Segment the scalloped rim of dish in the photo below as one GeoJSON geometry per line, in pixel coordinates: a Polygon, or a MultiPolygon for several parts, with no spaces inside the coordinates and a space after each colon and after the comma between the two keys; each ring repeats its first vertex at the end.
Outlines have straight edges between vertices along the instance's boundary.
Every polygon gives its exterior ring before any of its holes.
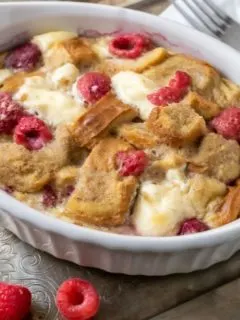
{"type": "MultiPolygon", "coordinates": [[[[0,208],[6,211],[16,218],[29,223],[37,228],[41,229],[62,235],[75,241],[79,241],[99,245],[109,249],[114,250],[157,252],[173,252],[191,249],[209,247],[233,240],[239,236],[240,232],[240,221],[234,221],[226,225],[200,233],[181,236],[157,237],[152,237],[124,235],[98,230],[76,225],[45,214],[32,208],[17,200],[3,191],[0,191],[0,208]]],[[[97,14],[102,17],[105,9],[112,12],[131,12],[132,20],[140,21],[142,19],[148,20],[150,24],[154,23],[156,24],[160,22],[167,27],[174,27],[183,31],[187,38],[197,36],[196,46],[201,41],[210,46],[215,45],[221,50],[231,53],[231,56],[240,61],[240,54],[234,49],[214,38],[198,31],[167,19],[153,16],[153,15],[128,9],[113,7],[105,5],[69,2],[59,2],[55,1],[43,2],[39,1],[28,3],[30,2],[18,2],[0,3],[0,11],[4,6],[9,8],[20,6],[32,7],[42,5],[46,7],[51,6],[66,7],[66,11],[69,6],[79,8],[83,7],[98,8],[97,14]]]]}

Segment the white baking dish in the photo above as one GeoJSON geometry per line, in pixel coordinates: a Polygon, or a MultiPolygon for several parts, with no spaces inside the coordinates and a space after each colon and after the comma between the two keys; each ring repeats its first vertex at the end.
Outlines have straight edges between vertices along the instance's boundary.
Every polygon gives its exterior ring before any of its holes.
{"type": "MultiPolygon", "coordinates": [[[[113,272],[131,274],[158,275],[187,272],[205,268],[228,258],[240,248],[240,221],[236,221],[220,228],[202,233],[178,237],[152,238],[113,234],[81,227],[47,216],[42,213],[28,207],[1,191],[0,196],[0,214],[1,224],[22,239],[37,248],[48,252],[57,257],[68,260],[84,266],[91,266],[113,272]]],[[[146,31],[152,34],[153,38],[166,46],[178,51],[188,52],[195,56],[205,59],[222,71],[225,75],[234,81],[240,84],[240,55],[237,51],[214,39],[197,31],[152,15],[113,7],[90,4],[61,2],[14,2],[0,4],[0,50],[4,49],[25,38],[34,34],[54,30],[61,30],[77,31],[82,34],[110,33],[118,30],[137,31],[146,31]]]]}

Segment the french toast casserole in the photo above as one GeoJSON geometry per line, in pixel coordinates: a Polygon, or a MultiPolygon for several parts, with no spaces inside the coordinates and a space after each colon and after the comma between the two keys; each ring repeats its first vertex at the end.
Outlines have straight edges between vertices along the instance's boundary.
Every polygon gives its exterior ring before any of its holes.
{"type": "Polygon", "coordinates": [[[227,79],[208,63],[184,54],[175,53],[155,44],[147,34],[124,33],[94,38],[79,37],[75,32],[57,31],[35,36],[28,42],[0,55],[0,187],[17,199],[42,212],[75,224],[108,231],[143,236],[170,236],[201,232],[221,226],[237,219],[240,213],[240,99],[240,87],[227,79]]]}

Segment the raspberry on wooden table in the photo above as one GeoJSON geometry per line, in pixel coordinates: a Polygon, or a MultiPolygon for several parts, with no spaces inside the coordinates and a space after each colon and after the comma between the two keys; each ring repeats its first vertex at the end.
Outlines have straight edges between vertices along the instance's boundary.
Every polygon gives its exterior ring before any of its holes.
{"type": "Polygon", "coordinates": [[[22,106],[12,99],[11,95],[8,93],[4,92],[0,92],[0,133],[9,134],[11,134],[14,128],[22,117],[24,116],[24,110],[22,106]]]}
{"type": "Polygon", "coordinates": [[[14,131],[14,140],[17,144],[21,144],[25,146],[27,149],[32,150],[38,150],[42,148],[47,143],[52,140],[53,137],[51,132],[47,125],[41,120],[33,116],[29,116],[27,117],[22,117],[19,122],[14,131]]]}
{"type": "Polygon", "coordinates": [[[124,58],[133,59],[137,58],[142,55],[142,53],[146,50],[150,48],[151,42],[149,38],[142,34],[133,33],[129,33],[127,34],[122,34],[118,35],[111,40],[109,44],[109,49],[110,53],[120,58],[124,58]]]}
{"type": "Polygon", "coordinates": [[[31,306],[31,295],[30,291],[26,288],[22,286],[18,285],[14,285],[2,282],[0,282],[0,320],[24,320],[27,315],[29,314],[31,306]]]}
{"type": "Polygon", "coordinates": [[[88,281],[77,278],[72,278],[62,283],[57,292],[56,301],[57,306],[60,313],[68,320],[87,320],[93,317],[97,312],[99,308],[100,303],[100,299],[98,294],[95,288],[88,281]]]}
{"type": "Polygon", "coordinates": [[[77,82],[77,89],[86,102],[90,103],[94,103],[98,101],[101,98],[108,92],[110,91],[111,87],[111,79],[106,75],[102,73],[98,72],[88,72],[83,75],[77,82]]]}
{"type": "Polygon", "coordinates": [[[132,150],[130,151],[121,151],[116,154],[116,163],[119,169],[119,172],[121,176],[128,176],[132,175],[134,176],[138,176],[143,173],[148,163],[148,159],[146,154],[144,151],[140,150],[132,150]]]}
{"type": "Polygon", "coordinates": [[[240,142],[240,108],[232,106],[224,110],[210,122],[210,126],[219,134],[223,136],[224,138],[229,139],[234,139],[240,142]]]}
{"type": "Polygon", "coordinates": [[[157,106],[165,106],[171,103],[176,103],[182,100],[186,94],[188,89],[191,84],[191,78],[186,72],[180,71],[176,71],[175,75],[174,76],[169,82],[168,86],[161,87],[161,88],[154,92],[147,95],[148,100],[153,104],[157,106]]]}
{"type": "Polygon", "coordinates": [[[6,57],[4,62],[6,67],[12,69],[19,71],[29,71],[35,68],[38,63],[39,63],[41,56],[41,52],[36,44],[30,43],[26,43],[12,50],[6,57]]]}
{"type": "Polygon", "coordinates": [[[185,221],[184,221],[180,227],[178,234],[179,235],[183,235],[197,233],[209,230],[208,226],[204,223],[196,218],[191,218],[193,219],[189,219],[185,221]]]}

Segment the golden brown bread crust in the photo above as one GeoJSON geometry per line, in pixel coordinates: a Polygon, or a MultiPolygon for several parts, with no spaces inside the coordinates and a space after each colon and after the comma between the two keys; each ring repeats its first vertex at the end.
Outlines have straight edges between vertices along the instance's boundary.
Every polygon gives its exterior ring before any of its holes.
{"type": "Polygon", "coordinates": [[[219,105],[203,97],[196,92],[190,91],[181,103],[185,104],[191,107],[201,116],[205,119],[208,120],[212,118],[221,112],[221,109],[219,105]]]}
{"type": "Polygon", "coordinates": [[[115,158],[117,152],[131,149],[131,146],[122,140],[114,138],[105,138],[94,148],[81,169],[79,173],[79,180],[73,193],[66,204],[64,216],[74,220],[77,224],[83,224],[108,227],[120,225],[124,223],[129,213],[129,211],[137,186],[137,179],[131,176],[127,177],[120,177],[116,169],[115,158]]]}
{"type": "Polygon", "coordinates": [[[238,144],[235,140],[226,140],[221,136],[214,133],[210,133],[204,137],[199,148],[198,154],[192,158],[189,168],[190,171],[201,172],[213,177],[219,180],[227,183],[237,178],[240,174],[240,148],[238,144]]]}
{"type": "Polygon", "coordinates": [[[144,72],[144,75],[156,82],[161,86],[167,85],[170,78],[174,76],[175,72],[179,70],[187,72],[191,76],[192,80],[192,89],[207,98],[211,98],[213,89],[219,85],[220,81],[220,74],[211,66],[208,63],[183,54],[176,54],[171,56],[160,64],[144,72]]]}
{"type": "Polygon", "coordinates": [[[53,177],[55,172],[67,164],[69,157],[69,133],[65,127],[58,127],[56,134],[56,140],[55,140],[39,151],[29,151],[22,146],[11,142],[9,144],[8,142],[0,144],[0,180],[3,185],[13,186],[15,190],[23,192],[36,192],[42,189],[53,177]]]}
{"type": "Polygon", "coordinates": [[[97,143],[105,136],[108,134],[109,130],[123,122],[130,121],[137,116],[137,111],[125,104],[118,100],[114,94],[110,92],[101,99],[94,105],[88,108],[87,112],[84,114],[74,123],[70,129],[75,139],[77,144],[82,147],[87,146],[85,147],[91,148],[97,143]]]}
{"type": "Polygon", "coordinates": [[[44,62],[48,69],[53,69],[59,67],[66,63],[72,63],[78,65],[83,65],[81,64],[87,65],[92,64],[96,61],[97,57],[96,56],[87,42],[83,39],[77,38],[69,39],[62,42],[55,44],[46,54],[44,58],[44,62]]]}
{"type": "Polygon", "coordinates": [[[133,71],[139,73],[141,73],[149,68],[158,64],[165,60],[168,56],[167,50],[163,48],[156,48],[152,50],[147,52],[140,57],[136,59],[120,59],[116,58],[108,59],[101,60],[100,63],[95,66],[95,70],[103,72],[106,73],[110,76],[112,76],[117,73],[121,71],[133,71]]]}
{"type": "Polygon", "coordinates": [[[3,86],[1,86],[0,91],[7,92],[13,94],[23,85],[26,78],[34,76],[39,76],[43,74],[40,70],[36,70],[38,71],[30,72],[19,72],[15,73],[11,76],[5,80],[3,86]]]}
{"type": "Polygon", "coordinates": [[[78,178],[79,172],[79,167],[71,165],[67,166],[65,166],[63,167],[55,173],[54,178],[54,183],[56,187],[56,188],[60,189],[70,185],[74,186],[78,178]]]}
{"type": "Polygon", "coordinates": [[[221,205],[216,212],[211,212],[205,216],[204,221],[212,228],[214,228],[222,226],[231,222],[235,220],[239,217],[240,213],[240,187],[238,184],[237,186],[229,188],[229,191],[225,197],[225,199],[223,200],[221,205]]]}
{"type": "Polygon", "coordinates": [[[159,139],[163,143],[177,147],[178,146],[182,146],[186,144],[192,143],[205,134],[207,130],[206,125],[204,119],[200,116],[190,107],[185,105],[174,104],[161,108],[157,107],[153,109],[146,123],[149,130],[153,132],[159,139]]]}
{"type": "Polygon", "coordinates": [[[227,107],[233,105],[239,105],[240,103],[240,86],[235,84],[231,81],[227,79],[223,78],[221,78],[221,80],[219,84],[213,91],[213,99],[217,104],[223,108],[223,107],[227,107]]]}
{"type": "Polygon", "coordinates": [[[143,123],[127,123],[122,125],[117,128],[117,132],[119,136],[138,149],[143,149],[150,148],[156,146],[159,142],[157,136],[156,136],[148,130],[147,129],[145,124],[143,123]]]}

